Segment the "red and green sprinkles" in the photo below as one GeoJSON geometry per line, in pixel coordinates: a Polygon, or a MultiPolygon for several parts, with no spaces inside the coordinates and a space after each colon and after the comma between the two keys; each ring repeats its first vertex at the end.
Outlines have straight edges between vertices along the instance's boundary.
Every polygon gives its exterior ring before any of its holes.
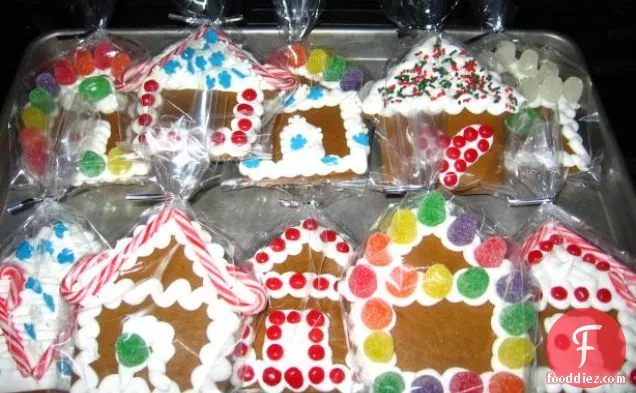
{"type": "Polygon", "coordinates": [[[512,112],[516,112],[519,102],[514,90],[510,87],[503,85],[496,79],[472,57],[466,57],[466,51],[455,49],[448,51],[439,38],[433,46],[432,51],[417,51],[414,56],[418,61],[412,68],[400,70],[398,74],[393,76],[386,86],[379,88],[380,93],[387,103],[399,103],[407,99],[427,96],[432,102],[446,95],[457,101],[457,105],[464,105],[472,101],[491,99],[496,104],[505,99],[505,109],[512,112]]]}

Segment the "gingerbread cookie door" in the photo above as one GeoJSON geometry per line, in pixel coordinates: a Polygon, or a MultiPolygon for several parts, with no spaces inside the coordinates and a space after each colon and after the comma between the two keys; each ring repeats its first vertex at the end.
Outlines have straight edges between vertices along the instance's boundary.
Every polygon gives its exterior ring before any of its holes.
{"type": "Polygon", "coordinates": [[[258,250],[249,261],[266,287],[270,298],[269,306],[262,315],[253,317],[234,353],[235,359],[233,382],[241,390],[255,389],[268,392],[349,392],[352,380],[346,329],[338,283],[353,255],[353,249],[348,240],[334,230],[324,227],[314,218],[307,218],[295,225],[284,229],[279,237],[272,239],[269,245],[258,250]]]}
{"type": "Polygon", "coordinates": [[[524,271],[507,259],[507,240],[495,234],[485,235],[483,220],[473,214],[464,212],[437,191],[402,201],[399,207],[390,211],[378,228],[368,238],[362,256],[348,272],[341,288],[350,310],[347,317],[350,327],[350,337],[354,346],[356,367],[363,381],[376,393],[417,391],[459,393],[468,391],[523,392],[527,383],[527,368],[534,360],[534,344],[528,332],[537,320],[532,305],[525,302],[531,288],[530,280],[524,271]]]}

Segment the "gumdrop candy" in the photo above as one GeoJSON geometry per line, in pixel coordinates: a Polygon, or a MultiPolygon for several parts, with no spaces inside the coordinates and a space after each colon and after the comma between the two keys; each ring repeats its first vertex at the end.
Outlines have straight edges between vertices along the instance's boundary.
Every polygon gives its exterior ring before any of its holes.
{"type": "Polygon", "coordinates": [[[443,195],[439,192],[431,192],[423,198],[418,211],[418,220],[424,225],[432,227],[440,224],[446,220],[446,207],[445,209],[446,202],[443,195]]]}
{"type": "Polygon", "coordinates": [[[388,333],[381,331],[377,331],[371,333],[365,340],[363,346],[365,355],[374,362],[379,363],[388,363],[392,358],[394,354],[394,346],[392,337],[388,333]]]}
{"type": "Polygon", "coordinates": [[[410,393],[444,393],[444,389],[442,384],[440,380],[435,377],[431,375],[422,375],[415,378],[411,384],[410,393]]]}
{"type": "Polygon", "coordinates": [[[518,70],[526,75],[531,76],[538,74],[538,68],[537,68],[539,57],[538,53],[532,49],[526,49],[521,55],[518,60],[517,65],[518,70]]]}
{"type": "Polygon", "coordinates": [[[506,240],[499,236],[491,236],[486,239],[475,249],[474,256],[478,264],[483,267],[497,267],[501,265],[506,254],[507,250],[506,240]]]}
{"type": "Polygon", "coordinates": [[[92,151],[86,151],[83,155],[79,163],[79,168],[81,173],[88,177],[96,177],[103,173],[105,169],[106,164],[104,159],[98,154],[92,151]]]}
{"type": "Polygon", "coordinates": [[[372,330],[380,330],[389,326],[393,319],[393,311],[390,305],[385,301],[379,298],[375,298],[367,301],[364,305],[361,312],[361,318],[366,327],[372,330]]]}
{"type": "Polygon", "coordinates": [[[131,63],[130,57],[125,53],[119,53],[113,58],[112,63],[111,73],[116,80],[121,80],[125,71],[127,70],[131,63]]]}
{"type": "Polygon", "coordinates": [[[453,283],[453,276],[449,269],[444,265],[439,263],[429,266],[424,274],[423,285],[424,294],[436,299],[443,299],[450,293],[453,283]]]}
{"type": "Polygon", "coordinates": [[[55,78],[51,73],[46,72],[40,74],[36,76],[35,81],[37,87],[42,88],[48,91],[51,96],[57,96],[60,90],[55,78]]]}
{"type": "Polygon", "coordinates": [[[533,128],[538,116],[535,110],[531,108],[525,108],[514,115],[506,118],[504,122],[506,126],[510,131],[522,136],[528,135],[533,128]]]}
{"type": "Polygon", "coordinates": [[[33,127],[21,129],[19,135],[20,145],[22,149],[28,169],[39,176],[43,176],[48,162],[48,141],[45,133],[33,127]]]}
{"type": "Polygon", "coordinates": [[[71,85],[77,81],[77,75],[73,66],[69,60],[63,59],[56,62],[54,66],[54,72],[55,78],[58,84],[64,86],[71,85]]]}
{"type": "Polygon", "coordinates": [[[289,66],[294,67],[300,67],[307,63],[307,54],[304,46],[299,43],[295,43],[286,47],[284,52],[288,62],[289,66]]]}
{"type": "Polygon", "coordinates": [[[365,257],[370,264],[377,266],[384,266],[390,264],[392,260],[392,258],[388,250],[390,239],[387,235],[381,232],[374,232],[368,237],[366,246],[365,257]]]}
{"type": "Polygon", "coordinates": [[[509,334],[513,336],[519,336],[524,334],[536,323],[537,317],[534,307],[528,303],[519,303],[508,306],[501,311],[499,318],[499,322],[503,329],[509,334]]]}
{"type": "Polygon", "coordinates": [[[536,78],[526,78],[521,81],[519,86],[521,91],[524,95],[529,101],[533,101],[537,99],[539,90],[540,81],[536,78]]]}
{"type": "Polygon", "coordinates": [[[581,79],[577,77],[570,77],[564,82],[563,87],[563,94],[566,99],[571,102],[576,102],[580,99],[583,92],[583,83],[581,79]]]}
{"type": "Polygon", "coordinates": [[[49,92],[45,89],[39,87],[32,90],[29,94],[29,101],[32,106],[40,110],[42,113],[47,114],[51,113],[56,107],[55,103],[49,92]]]}
{"type": "Polygon", "coordinates": [[[516,47],[514,43],[509,41],[501,41],[498,45],[495,54],[496,59],[504,66],[510,65],[516,58],[516,47]]]}
{"type": "Polygon", "coordinates": [[[511,373],[505,372],[499,372],[491,377],[489,383],[489,393],[525,393],[525,385],[523,380],[519,377],[511,373]]]}
{"type": "Polygon", "coordinates": [[[133,333],[124,333],[119,336],[116,342],[117,361],[122,365],[129,368],[136,367],[143,364],[150,357],[150,351],[148,346],[141,336],[133,333]]]}
{"type": "Polygon", "coordinates": [[[417,286],[418,276],[417,271],[414,267],[407,264],[402,265],[404,266],[399,266],[393,269],[389,277],[386,282],[386,288],[389,293],[396,297],[402,298],[407,297],[413,293],[417,286]]]}
{"type": "Polygon", "coordinates": [[[21,118],[24,126],[26,128],[32,127],[42,131],[46,130],[48,125],[48,119],[41,110],[33,106],[29,106],[24,108],[21,114],[21,118]]]}
{"type": "Polygon", "coordinates": [[[549,102],[556,103],[562,95],[563,89],[563,82],[559,77],[551,76],[545,79],[539,86],[539,96],[549,102]]]}
{"type": "Polygon", "coordinates": [[[107,77],[103,76],[96,76],[87,78],[80,83],[79,87],[79,91],[82,96],[86,98],[91,102],[95,103],[103,99],[112,93],[111,85],[107,77]]]}
{"type": "Polygon", "coordinates": [[[359,265],[354,267],[348,280],[348,285],[351,292],[354,295],[361,298],[368,298],[377,290],[377,281],[375,272],[370,267],[363,265],[359,265]]]}
{"type": "Polygon", "coordinates": [[[363,85],[364,81],[364,76],[362,70],[356,67],[349,67],[344,74],[340,83],[340,86],[343,91],[357,91],[361,89],[363,85]]]}
{"type": "Polygon", "coordinates": [[[73,63],[75,70],[78,75],[86,76],[91,74],[95,71],[95,66],[92,54],[87,50],[83,49],[75,52],[73,56],[73,63]]]}
{"type": "Polygon", "coordinates": [[[99,69],[107,69],[111,67],[112,61],[115,55],[115,49],[108,43],[100,43],[95,49],[94,54],[94,58],[95,66],[99,69]]]}
{"type": "Polygon", "coordinates": [[[391,222],[388,232],[388,234],[392,241],[398,244],[408,244],[414,241],[417,236],[417,221],[415,215],[408,209],[398,209],[393,216],[391,222]]]}
{"type": "Polygon", "coordinates": [[[499,361],[508,368],[513,369],[519,369],[528,366],[534,359],[534,355],[535,349],[533,343],[528,338],[522,337],[511,337],[504,340],[500,346],[498,352],[499,361]]]}
{"type": "Polygon", "coordinates": [[[464,371],[456,374],[451,378],[449,386],[451,393],[482,393],[484,390],[483,382],[479,374],[475,372],[471,371],[464,371]]]}
{"type": "Polygon", "coordinates": [[[403,379],[399,374],[395,372],[390,371],[382,374],[377,377],[374,381],[373,385],[373,389],[374,393],[402,393],[405,389],[405,383],[403,379]]]}
{"type": "Polygon", "coordinates": [[[347,68],[347,63],[344,58],[339,56],[335,56],[329,60],[325,70],[323,74],[323,79],[326,81],[338,81],[342,79],[344,75],[347,68]]]}
{"type": "Polygon", "coordinates": [[[447,234],[450,241],[457,246],[466,246],[473,242],[476,233],[478,221],[476,216],[469,214],[464,214],[457,217],[453,223],[450,226],[447,234]]]}
{"type": "Polygon", "coordinates": [[[512,303],[518,303],[531,293],[532,289],[532,280],[527,274],[520,270],[514,270],[506,276],[499,278],[496,284],[496,290],[498,295],[507,302],[512,303]]]}
{"type": "Polygon", "coordinates": [[[313,49],[310,53],[306,65],[306,69],[312,74],[319,74],[324,71],[327,66],[329,59],[329,55],[325,50],[321,49],[313,49]]]}
{"type": "Polygon", "coordinates": [[[132,152],[124,148],[120,147],[113,147],[108,153],[108,161],[107,168],[109,172],[116,175],[120,175],[130,171],[132,167],[132,161],[130,160],[130,156],[132,152]]]}
{"type": "Polygon", "coordinates": [[[490,280],[487,272],[482,268],[473,267],[464,272],[457,280],[457,286],[460,293],[464,296],[470,299],[476,299],[483,295],[487,290],[490,280]]]}

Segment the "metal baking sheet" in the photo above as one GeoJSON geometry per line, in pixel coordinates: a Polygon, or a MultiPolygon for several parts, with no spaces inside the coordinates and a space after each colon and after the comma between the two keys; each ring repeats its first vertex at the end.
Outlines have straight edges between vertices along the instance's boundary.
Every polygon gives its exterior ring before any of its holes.
{"type": "MultiPolygon", "coordinates": [[[[633,187],[597,93],[593,93],[586,105],[589,113],[598,113],[600,121],[588,127],[588,133],[599,140],[603,148],[602,181],[600,185],[569,181],[557,201],[563,208],[585,220],[618,246],[636,254],[636,200],[633,187]]],[[[281,206],[277,201],[287,196],[275,190],[253,189],[225,192],[213,187],[194,198],[193,204],[237,240],[240,246],[247,246],[253,237],[270,228],[286,214],[288,207],[281,206]]],[[[315,29],[308,40],[314,45],[330,47],[359,62],[375,78],[381,77],[386,60],[396,56],[405,44],[399,42],[393,29],[315,29]]],[[[126,201],[123,196],[128,192],[148,191],[148,187],[110,185],[90,190],[72,198],[67,203],[82,210],[111,243],[117,240],[133,223],[138,215],[150,205],[126,201]]],[[[387,206],[398,199],[375,192],[368,192],[363,196],[339,201],[326,208],[327,214],[349,229],[358,241],[362,240],[368,230],[387,206]]],[[[7,124],[12,104],[18,91],[20,78],[33,66],[51,57],[74,42],[70,37],[77,35],[78,31],[58,31],[39,38],[27,48],[14,84],[1,113],[1,124],[7,124]]],[[[489,216],[509,231],[516,231],[535,207],[509,207],[505,201],[485,196],[470,196],[471,202],[483,208],[489,216]]],[[[584,60],[577,46],[565,37],[554,33],[533,31],[509,31],[509,35],[521,37],[552,47],[584,66],[584,60]]],[[[265,53],[280,44],[276,29],[240,29],[230,32],[258,55],[265,53]]],[[[113,33],[156,49],[160,48],[162,44],[186,35],[189,30],[112,30],[113,33]]],[[[5,132],[0,135],[0,200],[6,204],[23,197],[24,193],[7,190],[8,156],[8,144],[5,132]]],[[[4,233],[14,230],[31,212],[27,211],[15,216],[4,215],[0,225],[4,233]]],[[[448,30],[447,35],[462,41],[481,34],[478,30],[448,30]]]]}

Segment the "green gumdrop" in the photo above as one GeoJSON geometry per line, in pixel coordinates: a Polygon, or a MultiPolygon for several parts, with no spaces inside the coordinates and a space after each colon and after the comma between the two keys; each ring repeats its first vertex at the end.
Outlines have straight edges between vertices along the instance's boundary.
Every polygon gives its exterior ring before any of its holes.
{"type": "Polygon", "coordinates": [[[104,76],[96,76],[94,77],[90,77],[81,82],[79,86],[79,90],[80,94],[91,102],[95,103],[105,98],[112,93],[112,89],[109,80],[104,76]]]}
{"type": "Polygon", "coordinates": [[[526,333],[536,322],[536,313],[533,307],[529,304],[514,304],[503,309],[499,318],[499,322],[503,329],[509,334],[515,336],[519,336],[526,333]]]}
{"type": "Polygon", "coordinates": [[[489,277],[487,272],[483,268],[473,267],[464,272],[459,278],[457,282],[457,286],[460,293],[467,298],[474,299],[483,295],[488,287],[489,281],[489,277]]]}
{"type": "Polygon", "coordinates": [[[117,340],[116,345],[117,360],[122,365],[129,368],[138,366],[144,363],[148,358],[150,354],[149,348],[143,338],[136,334],[122,333],[117,340]]]}
{"type": "Polygon", "coordinates": [[[90,177],[95,177],[100,175],[104,171],[106,166],[105,161],[100,155],[92,151],[86,151],[83,155],[80,161],[79,166],[80,170],[85,176],[90,177]]]}
{"type": "Polygon", "coordinates": [[[55,108],[55,104],[50,94],[46,89],[42,88],[34,88],[29,94],[29,101],[31,105],[37,108],[45,114],[51,113],[55,108]]]}
{"type": "Polygon", "coordinates": [[[330,59],[324,72],[323,77],[325,81],[337,81],[341,80],[347,68],[347,64],[345,58],[338,56],[336,56],[330,59]]]}
{"type": "Polygon", "coordinates": [[[403,378],[397,373],[389,371],[382,374],[377,377],[374,382],[374,393],[402,393],[405,388],[405,384],[403,378]]]}
{"type": "Polygon", "coordinates": [[[538,115],[534,109],[530,108],[525,109],[520,111],[514,115],[509,117],[505,119],[505,124],[508,129],[513,132],[519,135],[524,136],[528,134],[533,127],[538,115]]]}
{"type": "Polygon", "coordinates": [[[444,222],[446,218],[445,199],[441,193],[436,191],[428,194],[422,201],[418,213],[418,218],[421,223],[427,226],[436,226],[444,222]]]}

